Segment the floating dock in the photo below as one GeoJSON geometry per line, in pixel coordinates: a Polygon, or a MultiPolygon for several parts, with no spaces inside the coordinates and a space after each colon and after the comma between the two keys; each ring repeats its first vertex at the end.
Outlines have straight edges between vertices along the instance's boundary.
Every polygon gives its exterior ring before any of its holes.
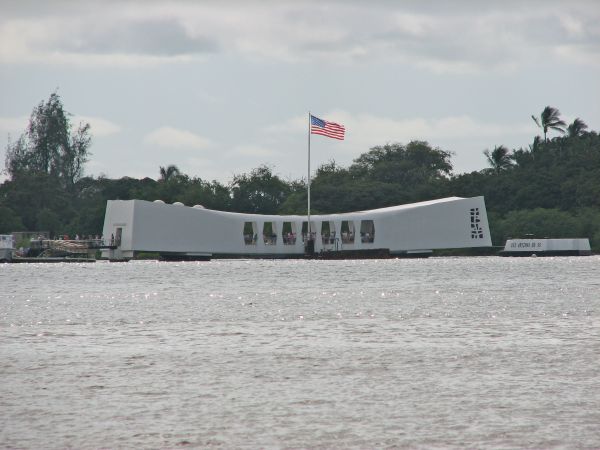
{"type": "Polygon", "coordinates": [[[97,252],[104,249],[112,249],[116,248],[116,242],[112,241],[106,242],[100,239],[76,240],[31,239],[29,243],[29,247],[20,251],[16,251],[14,247],[14,240],[12,235],[0,235],[0,262],[23,263],[58,263],[62,262],[73,263],[95,262],[97,252]]]}
{"type": "Polygon", "coordinates": [[[15,263],[93,263],[97,261],[95,259],[87,258],[56,257],[14,257],[8,262],[15,263]]]}

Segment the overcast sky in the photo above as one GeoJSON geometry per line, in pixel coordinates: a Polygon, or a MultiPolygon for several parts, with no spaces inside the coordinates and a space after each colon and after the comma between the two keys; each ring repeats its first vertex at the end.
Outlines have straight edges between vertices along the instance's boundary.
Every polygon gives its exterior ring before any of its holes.
{"type": "Polygon", "coordinates": [[[345,166],[372,146],[419,139],[453,153],[454,173],[476,171],[486,166],[483,150],[502,144],[513,148],[526,147],[539,132],[531,118],[549,104],[558,108],[568,122],[579,116],[594,130],[600,130],[600,1],[586,1],[328,1],[44,1],[0,0],[0,163],[3,167],[7,139],[23,132],[33,108],[58,88],[66,110],[73,114],[72,122],[87,121],[92,125],[93,143],[86,174],[158,178],[159,166],[175,164],[187,175],[227,182],[234,176],[266,163],[284,178],[306,178],[307,112],[347,126],[346,141],[312,136],[312,169],[332,159],[345,166]]]}

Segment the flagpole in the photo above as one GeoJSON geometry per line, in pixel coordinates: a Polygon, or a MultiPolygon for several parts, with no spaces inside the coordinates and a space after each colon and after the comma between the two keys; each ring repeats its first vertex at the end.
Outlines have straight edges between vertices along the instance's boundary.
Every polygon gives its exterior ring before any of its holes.
{"type": "Polygon", "coordinates": [[[308,197],[307,206],[307,215],[308,221],[307,225],[308,235],[308,241],[312,240],[311,230],[310,213],[310,187],[311,183],[310,168],[310,156],[311,134],[311,114],[309,110],[308,115],[308,157],[307,188],[308,197]]]}

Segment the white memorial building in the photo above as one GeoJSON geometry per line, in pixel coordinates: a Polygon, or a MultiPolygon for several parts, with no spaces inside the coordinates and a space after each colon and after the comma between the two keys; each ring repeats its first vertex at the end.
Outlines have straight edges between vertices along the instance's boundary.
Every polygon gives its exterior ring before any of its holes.
{"type": "MultiPolygon", "coordinates": [[[[307,216],[297,215],[280,216],[237,213],[205,209],[199,205],[188,207],[180,203],[166,204],[159,200],[152,202],[140,200],[113,200],[107,202],[103,233],[106,240],[112,239],[114,248],[103,250],[103,256],[116,259],[130,259],[138,252],[155,252],[167,259],[202,259],[240,257],[281,258],[302,257],[305,253],[305,242],[309,239],[307,216]]],[[[380,255],[399,256],[426,255],[435,249],[485,247],[492,246],[485,205],[483,197],[463,198],[452,197],[358,212],[310,216],[310,228],[316,255],[335,257],[376,257],[380,255]]]]}

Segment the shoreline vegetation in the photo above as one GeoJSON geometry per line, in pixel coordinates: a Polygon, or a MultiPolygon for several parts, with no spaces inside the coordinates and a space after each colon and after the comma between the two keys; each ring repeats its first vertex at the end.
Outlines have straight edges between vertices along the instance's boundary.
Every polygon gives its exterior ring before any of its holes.
{"type": "MultiPolygon", "coordinates": [[[[349,167],[344,167],[332,161],[317,168],[311,183],[311,209],[316,214],[337,213],[377,208],[452,196],[467,197],[483,195],[485,199],[493,245],[499,248],[509,237],[528,236],[556,238],[589,238],[594,253],[600,252],[600,135],[578,118],[568,126],[561,118],[558,109],[548,106],[537,116],[533,115],[532,129],[537,125],[544,136],[534,136],[530,144],[512,150],[502,145],[483,150],[490,167],[469,173],[454,174],[452,163],[452,152],[431,146],[425,141],[412,141],[406,144],[391,143],[375,146],[358,156],[349,167]]],[[[9,141],[4,169],[9,178],[0,185],[0,234],[22,231],[46,231],[52,236],[63,234],[97,235],[102,232],[106,201],[118,199],[162,200],[171,203],[178,201],[190,206],[200,204],[209,209],[262,214],[306,214],[306,179],[287,180],[280,177],[265,163],[247,173],[237,174],[228,184],[189,176],[174,165],[159,167],[158,177],[108,179],[104,177],[84,176],[84,166],[91,156],[92,135],[89,123],[73,127],[57,93],[53,93],[33,110],[25,132],[15,141],[9,141]]],[[[474,255],[480,253],[447,251],[435,252],[434,256],[474,255]]]]}

